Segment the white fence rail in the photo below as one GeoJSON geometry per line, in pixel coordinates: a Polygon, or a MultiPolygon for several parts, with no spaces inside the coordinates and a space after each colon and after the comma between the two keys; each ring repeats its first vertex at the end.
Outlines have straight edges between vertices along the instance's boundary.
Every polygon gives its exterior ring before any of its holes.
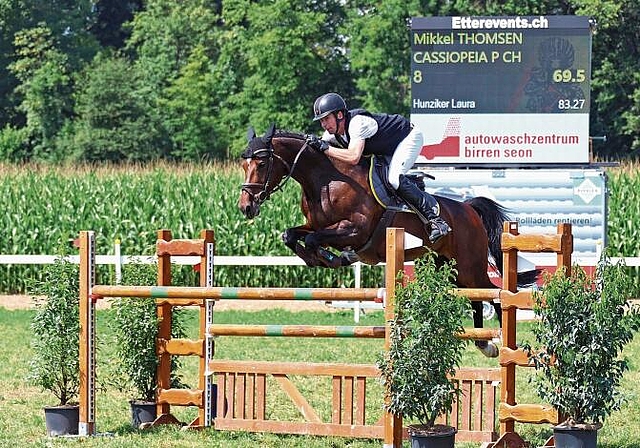
{"type": "MultiPolygon", "coordinates": [[[[214,263],[218,266],[305,266],[304,261],[296,256],[214,256],[214,263]]],[[[115,270],[115,282],[119,284],[122,277],[122,265],[134,263],[151,264],[156,262],[157,257],[149,255],[121,255],[120,245],[115,243],[113,255],[96,255],[96,265],[113,265],[115,270]]],[[[0,255],[0,265],[40,265],[53,264],[61,256],[49,255],[0,255]]],[[[371,308],[382,309],[381,304],[374,303],[346,302],[332,302],[333,307],[348,308],[354,308],[354,321],[358,323],[363,308],[371,308]]],[[[171,263],[179,265],[195,265],[201,262],[199,256],[181,256],[179,257],[171,257],[171,263]]],[[[361,284],[361,263],[356,263],[351,267],[354,271],[354,287],[359,288],[361,284]]],[[[68,255],[63,258],[75,264],[79,263],[79,255],[68,255]]]]}
{"type": "MultiPolygon", "coordinates": [[[[296,256],[215,256],[214,263],[219,266],[303,266],[304,262],[296,256]]],[[[155,263],[156,256],[132,255],[120,255],[120,244],[114,244],[114,255],[96,255],[96,261],[97,265],[114,265],[116,283],[120,282],[123,265],[133,263],[155,263]]],[[[52,264],[60,256],[46,255],[0,255],[0,265],[35,265],[52,264]]],[[[372,303],[348,302],[333,302],[331,306],[345,308],[353,308],[355,323],[359,322],[360,315],[364,308],[380,308],[380,304],[372,303]]],[[[183,257],[172,257],[172,263],[182,265],[194,265],[200,262],[200,257],[194,256],[187,256],[183,257]]],[[[615,263],[622,259],[627,266],[634,267],[640,266],[640,257],[612,257],[611,261],[615,263]]],[[[354,271],[355,287],[361,287],[361,263],[355,263],[352,267],[354,271]]],[[[596,258],[586,259],[575,258],[572,263],[584,266],[594,266],[597,262],[596,258]]],[[[79,256],[71,255],[64,258],[73,263],[79,263],[79,256]]]]}

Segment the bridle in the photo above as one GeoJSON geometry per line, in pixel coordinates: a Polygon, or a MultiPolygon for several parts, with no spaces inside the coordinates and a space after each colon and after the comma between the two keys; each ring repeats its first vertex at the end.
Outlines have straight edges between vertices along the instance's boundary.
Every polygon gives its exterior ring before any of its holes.
{"type": "Polygon", "coordinates": [[[268,163],[267,174],[264,183],[252,183],[246,182],[242,184],[241,191],[246,192],[250,197],[252,201],[260,205],[270,198],[272,194],[283,189],[285,185],[292,176],[302,153],[308,146],[306,139],[304,143],[298,151],[294,160],[291,165],[276,152],[271,143],[271,139],[269,139],[267,147],[258,149],[252,152],[248,158],[251,160],[257,159],[266,158],[268,163]],[[275,160],[281,162],[285,167],[287,174],[283,176],[278,184],[271,188],[270,184],[275,160]],[[255,189],[259,189],[258,193],[254,193],[255,189]]]}

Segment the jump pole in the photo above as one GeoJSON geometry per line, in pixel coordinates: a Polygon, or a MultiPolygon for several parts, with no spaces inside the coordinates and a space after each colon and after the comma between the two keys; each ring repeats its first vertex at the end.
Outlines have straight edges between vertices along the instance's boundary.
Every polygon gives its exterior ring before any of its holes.
{"type": "MultiPolygon", "coordinates": [[[[386,330],[384,326],[325,326],[303,325],[253,325],[231,324],[217,324],[208,326],[207,333],[211,336],[239,336],[268,337],[322,337],[345,338],[385,338],[386,330]]],[[[501,335],[500,329],[466,328],[458,337],[465,340],[488,340],[499,339],[501,335]]]]}
{"type": "Polygon", "coordinates": [[[194,299],[211,299],[218,300],[222,299],[251,300],[290,300],[313,301],[323,300],[328,301],[339,300],[382,301],[383,288],[363,288],[356,290],[349,288],[257,288],[247,287],[243,288],[229,287],[193,287],[171,286],[131,286],[109,285],[97,285],[92,288],[91,296],[95,299],[103,297],[139,297],[160,299],[171,298],[194,299]]]}

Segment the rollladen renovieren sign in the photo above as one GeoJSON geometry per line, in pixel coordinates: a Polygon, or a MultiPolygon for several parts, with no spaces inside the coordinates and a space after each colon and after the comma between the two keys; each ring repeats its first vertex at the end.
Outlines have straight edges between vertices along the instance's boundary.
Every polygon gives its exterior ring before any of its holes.
{"type": "Polygon", "coordinates": [[[589,163],[589,117],[591,61],[591,21],[585,16],[528,16],[523,17],[426,17],[411,19],[411,119],[423,132],[425,140],[418,162],[434,164],[492,165],[535,165],[589,163]]]}

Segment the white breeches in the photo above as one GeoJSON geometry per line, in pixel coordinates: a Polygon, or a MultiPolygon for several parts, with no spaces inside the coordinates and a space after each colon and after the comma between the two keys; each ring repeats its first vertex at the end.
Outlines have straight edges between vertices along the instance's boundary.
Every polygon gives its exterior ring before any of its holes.
{"type": "Polygon", "coordinates": [[[416,127],[414,127],[404,140],[400,142],[395,150],[390,163],[388,175],[388,179],[393,188],[397,189],[399,185],[399,176],[402,174],[406,174],[413,166],[422,148],[423,142],[423,136],[420,130],[416,127]]]}

